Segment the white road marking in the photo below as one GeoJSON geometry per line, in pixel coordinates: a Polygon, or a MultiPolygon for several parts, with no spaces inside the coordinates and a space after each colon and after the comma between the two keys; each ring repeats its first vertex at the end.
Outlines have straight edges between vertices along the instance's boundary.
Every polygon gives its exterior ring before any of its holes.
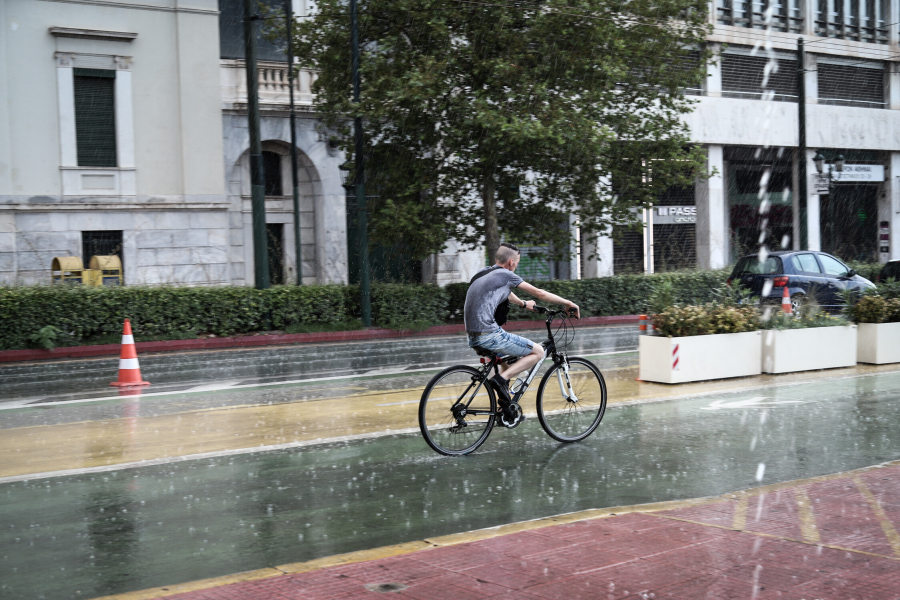
{"type": "Polygon", "coordinates": [[[730,401],[720,400],[713,401],[709,406],[701,408],[704,410],[709,410],[732,409],[754,407],[768,407],[791,404],[801,404],[813,401],[811,400],[798,400],[794,399],[776,400],[772,397],[764,396],[758,396],[747,399],[730,401]]]}

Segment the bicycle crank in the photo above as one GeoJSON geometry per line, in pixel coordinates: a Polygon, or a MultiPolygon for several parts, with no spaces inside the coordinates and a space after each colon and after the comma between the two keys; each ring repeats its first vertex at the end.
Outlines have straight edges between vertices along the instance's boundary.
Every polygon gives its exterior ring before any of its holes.
{"type": "Polygon", "coordinates": [[[524,415],[518,403],[512,403],[507,408],[503,409],[497,416],[498,421],[501,426],[511,429],[519,425],[524,419],[524,415]]]}

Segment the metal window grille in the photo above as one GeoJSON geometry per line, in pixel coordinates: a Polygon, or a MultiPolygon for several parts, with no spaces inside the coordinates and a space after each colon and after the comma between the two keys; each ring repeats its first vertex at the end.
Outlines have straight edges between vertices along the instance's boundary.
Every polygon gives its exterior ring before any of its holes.
{"type": "Polygon", "coordinates": [[[642,232],[630,229],[616,228],[613,239],[613,268],[615,274],[638,273],[644,273],[644,244],[642,232]]]}
{"type": "Polygon", "coordinates": [[[272,285],[279,285],[284,284],[284,242],[283,238],[284,224],[266,224],[267,236],[267,249],[269,273],[270,281],[272,285]]]}
{"type": "Polygon", "coordinates": [[[123,231],[110,230],[108,231],[82,231],[82,257],[85,268],[89,265],[91,257],[96,256],[118,256],[122,264],[122,272],[124,280],[125,268],[125,264],[123,248],[123,231]]]}
{"type": "Polygon", "coordinates": [[[77,156],[78,166],[109,167],[117,166],[115,130],[115,71],[108,70],[75,68],[74,73],[74,94],[77,156]]]}
{"type": "Polygon", "coordinates": [[[861,66],[859,60],[855,60],[856,65],[842,64],[835,64],[831,62],[825,62],[820,58],[817,66],[818,92],[819,103],[836,105],[875,108],[884,108],[884,70],[882,64],[873,62],[871,67],[867,66],[861,66]]]}
{"type": "Polygon", "coordinates": [[[654,272],[660,272],[695,268],[697,263],[696,248],[696,224],[661,224],[654,226],[653,246],[654,262],[654,272]]]}
{"type": "Polygon", "coordinates": [[[890,11],[889,0],[818,0],[815,27],[815,32],[817,36],[881,44],[889,44],[887,17],[890,11]]]}
{"type": "Polygon", "coordinates": [[[761,99],[766,92],[773,94],[771,98],[776,101],[796,102],[796,90],[797,62],[795,58],[777,57],[777,70],[771,70],[764,89],[763,83],[766,67],[770,60],[767,56],[732,53],[726,52],[721,58],[722,88],[722,97],[761,99]]]}
{"type": "Polygon", "coordinates": [[[801,12],[801,0],[717,0],[716,5],[717,19],[719,24],[758,29],[770,29],[774,31],[800,33],[803,29],[803,20],[801,12]]]}
{"type": "Polygon", "coordinates": [[[277,153],[269,151],[262,151],[263,164],[265,193],[266,196],[283,196],[281,164],[281,155],[277,153]]]}

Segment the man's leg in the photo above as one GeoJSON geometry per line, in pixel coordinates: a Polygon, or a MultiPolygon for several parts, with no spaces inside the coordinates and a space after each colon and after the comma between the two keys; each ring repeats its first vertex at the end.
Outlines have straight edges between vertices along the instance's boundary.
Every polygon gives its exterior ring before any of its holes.
{"type": "Polygon", "coordinates": [[[507,365],[500,373],[502,378],[508,380],[512,379],[515,375],[529,370],[543,358],[545,354],[544,348],[540,344],[534,343],[531,352],[511,365],[507,365]]]}

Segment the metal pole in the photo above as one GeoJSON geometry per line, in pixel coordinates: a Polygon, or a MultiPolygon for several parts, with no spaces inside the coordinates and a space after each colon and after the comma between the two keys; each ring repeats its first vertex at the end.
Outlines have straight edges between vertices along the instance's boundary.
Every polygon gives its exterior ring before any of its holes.
{"type": "MultiPolygon", "coordinates": [[[[371,307],[367,229],[367,213],[365,189],[364,156],[363,132],[361,115],[357,112],[354,121],[355,147],[355,177],[359,239],[361,310],[363,325],[367,327],[371,326],[371,307]]],[[[351,17],[353,101],[358,105],[360,101],[360,83],[357,8],[357,0],[350,0],[351,17]]]]}
{"type": "Polygon", "coordinates": [[[292,182],[295,252],[297,276],[297,286],[302,285],[302,271],[299,200],[298,193],[297,141],[296,140],[296,121],[294,99],[294,64],[292,46],[292,22],[293,18],[291,0],[285,0],[284,8],[285,12],[287,33],[287,53],[289,80],[291,147],[291,168],[292,182]]]}
{"type": "Polygon", "coordinates": [[[807,172],[806,122],[805,99],[806,94],[805,83],[805,58],[804,39],[798,38],[798,58],[797,81],[798,105],[799,142],[798,171],[799,188],[798,209],[799,235],[799,250],[808,250],[807,201],[808,197],[807,172]]]}
{"type": "Polygon", "coordinates": [[[261,150],[259,105],[258,100],[258,84],[256,38],[257,29],[255,22],[261,18],[253,13],[251,6],[252,0],[243,0],[245,55],[248,103],[248,126],[250,142],[250,165],[255,284],[258,289],[266,289],[270,287],[268,260],[267,252],[264,175],[261,150]]]}

